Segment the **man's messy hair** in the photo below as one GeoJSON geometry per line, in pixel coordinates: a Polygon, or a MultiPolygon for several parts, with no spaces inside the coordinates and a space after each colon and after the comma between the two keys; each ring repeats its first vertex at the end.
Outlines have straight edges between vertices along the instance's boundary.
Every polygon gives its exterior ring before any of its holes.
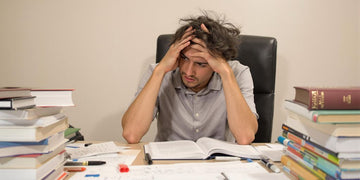
{"type": "Polygon", "coordinates": [[[186,23],[179,28],[176,32],[172,43],[181,39],[187,28],[191,27],[196,30],[193,34],[199,39],[200,39],[204,42],[211,53],[216,56],[221,56],[227,60],[233,59],[233,58],[237,57],[237,48],[239,44],[239,38],[240,30],[234,25],[230,23],[226,22],[225,17],[220,17],[214,13],[210,13],[215,17],[211,18],[209,13],[206,11],[202,11],[203,15],[196,17],[192,17],[180,19],[180,21],[186,23]],[[201,29],[201,24],[205,25],[209,31],[209,34],[201,29]]]}

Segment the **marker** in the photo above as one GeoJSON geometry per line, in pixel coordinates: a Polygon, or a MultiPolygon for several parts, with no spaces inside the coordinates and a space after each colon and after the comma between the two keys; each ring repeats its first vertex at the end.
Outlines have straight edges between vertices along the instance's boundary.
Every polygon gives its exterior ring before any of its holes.
{"type": "Polygon", "coordinates": [[[99,174],[86,174],[85,177],[99,177],[101,175],[99,174]]]}
{"type": "Polygon", "coordinates": [[[71,172],[82,172],[86,170],[86,168],[84,167],[64,167],[64,171],[71,172]]]}
{"type": "Polygon", "coordinates": [[[267,160],[265,159],[261,159],[261,161],[265,166],[273,171],[273,172],[278,173],[280,172],[280,169],[275,165],[271,163],[267,160]]]}
{"type": "Polygon", "coordinates": [[[99,165],[106,164],[106,162],[104,161],[91,161],[77,162],[69,161],[65,163],[64,166],[86,166],[99,165]]]}
{"type": "Polygon", "coordinates": [[[153,162],[151,157],[149,153],[145,153],[145,160],[147,161],[148,165],[151,165],[153,162]]]}

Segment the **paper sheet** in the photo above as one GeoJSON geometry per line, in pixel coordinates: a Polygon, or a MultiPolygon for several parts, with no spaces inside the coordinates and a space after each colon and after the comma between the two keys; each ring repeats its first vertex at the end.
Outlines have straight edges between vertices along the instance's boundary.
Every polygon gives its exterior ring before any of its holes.
{"type": "MultiPolygon", "coordinates": [[[[120,152],[124,150],[124,148],[120,147],[119,147],[112,141],[108,142],[95,144],[93,144],[87,147],[71,148],[66,148],[67,153],[71,156],[72,159],[76,159],[82,157],[94,156],[95,155],[110,153],[115,153],[120,152]]],[[[73,144],[74,146],[77,144],[73,144]]]]}
{"type": "Polygon", "coordinates": [[[99,167],[92,167],[88,169],[84,172],[78,173],[71,177],[71,179],[90,179],[85,177],[86,174],[99,174],[99,177],[95,179],[104,179],[109,180],[113,179],[130,180],[154,180],[152,179],[160,180],[164,179],[169,180],[169,179],[173,180],[182,179],[190,180],[195,179],[219,180],[219,179],[223,180],[225,178],[220,174],[223,172],[234,179],[242,178],[249,179],[263,179],[267,177],[273,177],[281,179],[285,175],[270,173],[259,164],[257,162],[249,163],[243,163],[239,161],[233,162],[195,163],[167,164],[169,165],[155,165],[147,166],[149,165],[137,166],[129,166],[130,170],[128,173],[120,173],[118,167],[113,166],[99,167]]]}

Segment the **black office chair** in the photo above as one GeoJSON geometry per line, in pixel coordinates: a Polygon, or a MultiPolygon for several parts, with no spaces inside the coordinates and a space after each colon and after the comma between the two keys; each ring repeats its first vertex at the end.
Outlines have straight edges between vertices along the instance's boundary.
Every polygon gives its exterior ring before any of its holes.
{"type": "MultiPolygon", "coordinates": [[[[238,57],[236,58],[240,63],[249,67],[254,81],[254,98],[258,115],[259,115],[258,124],[258,130],[255,136],[254,142],[271,142],[272,126],[273,122],[274,100],[275,78],[276,68],[276,64],[277,42],[275,38],[258,36],[240,35],[240,43],[238,57]]],[[[166,53],[170,45],[173,35],[169,34],[165,34],[158,37],[157,42],[156,63],[160,61],[166,53]]]]}

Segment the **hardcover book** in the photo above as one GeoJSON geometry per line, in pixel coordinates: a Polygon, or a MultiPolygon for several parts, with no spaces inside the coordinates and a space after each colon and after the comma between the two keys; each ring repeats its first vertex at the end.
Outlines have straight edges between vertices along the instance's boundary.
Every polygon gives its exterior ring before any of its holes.
{"type": "Polygon", "coordinates": [[[355,109],[360,110],[360,87],[332,87],[327,88],[323,87],[305,87],[295,86],[295,101],[305,104],[309,110],[314,109],[322,109],[326,110],[335,109],[355,109]]]}
{"type": "Polygon", "coordinates": [[[32,96],[36,96],[35,101],[36,106],[41,107],[61,106],[74,106],[72,96],[74,89],[31,89],[31,94],[32,96]]]}
{"type": "Polygon", "coordinates": [[[360,110],[309,110],[302,104],[290,100],[286,100],[284,104],[284,106],[286,109],[294,112],[309,119],[314,122],[321,123],[360,123],[360,110]]]}
{"type": "Polygon", "coordinates": [[[234,143],[228,142],[206,137],[204,137],[197,140],[196,142],[189,140],[168,141],[164,142],[151,142],[147,145],[145,145],[145,153],[149,153],[152,159],[158,160],[179,159],[207,159],[211,158],[211,155],[219,153],[222,154],[244,158],[259,159],[261,154],[251,145],[239,145],[234,143]]]}

